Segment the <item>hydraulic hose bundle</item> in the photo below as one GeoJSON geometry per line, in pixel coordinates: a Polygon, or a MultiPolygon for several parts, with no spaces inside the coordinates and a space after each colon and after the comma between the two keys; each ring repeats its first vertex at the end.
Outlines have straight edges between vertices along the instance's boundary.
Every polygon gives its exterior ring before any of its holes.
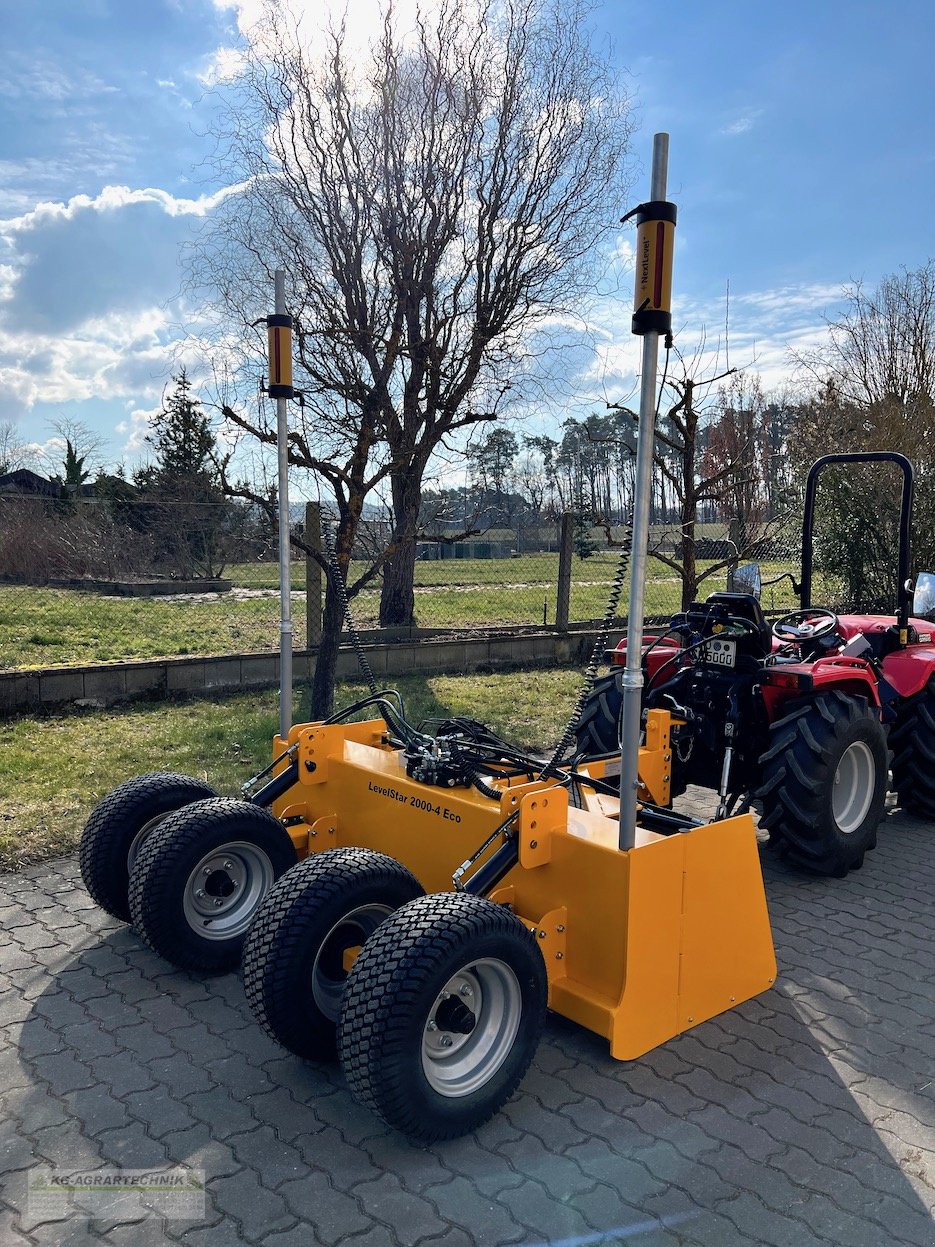
{"type": "MultiPolygon", "coordinates": [[[[575,737],[576,727],[595,682],[601,658],[616,618],[630,562],[631,530],[628,525],[608,597],[607,606],[587,664],[581,689],[557,746],[545,765],[514,748],[476,720],[458,718],[430,721],[437,725],[433,735],[412,727],[406,720],[403,700],[395,690],[379,691],[360,639],[350,607],[345,581],[327,527],[322,527],[329,574],[340,601],[358,662],[371,694],[327,719],[329,723],[338,722],[371,705],[379,710],[389,730],[391,742],[403,749],[409,775],[432,786],[470,785],[490,800],[500,801],[501,792],[488,784],[480,773],[505,778],[525,777],[531,780],[552,777],[565,787],[579,781],[612,793],[612,786],[579,776],[574,769],[574,755],[564,756],[575,737]],[[398,707],[389,703],[395,697],[398,707]]],[[[518,861],[518,850],[513,830],[519,815],[514,812],[495,829],[476,852],[453,873],[454,888],[482,895],[495,886],[518,861]],[[465,883],[464,876],[499,838],[505,841],[465,883]]]]}

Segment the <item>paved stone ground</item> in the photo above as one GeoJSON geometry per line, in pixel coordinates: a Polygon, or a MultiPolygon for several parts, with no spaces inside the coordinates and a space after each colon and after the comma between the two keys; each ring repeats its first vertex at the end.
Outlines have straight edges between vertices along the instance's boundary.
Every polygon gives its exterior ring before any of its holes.
{"type": "Polygon", "coordinates": [[[337,1070],[307,1065],[281,1052],[251,1021],[237,977],[202,979],[169,970],[126,929],[97,912],[81,888],[73,858],[0,879],[0,1104],[0,1245],[148,1247],[152,1244],[380,1247],[621,1243],[660,1247],[672,1244],[880,1247],[935,1244],[935,830],[891,814],[865,869],[844,881],[815,881],[768,863],[766,878],[781,974],[775,990],[629,1064],[612,1062],[603,1042],[562,1019],[552,1019],[532,1070],[507,1110],[473,1137],[423,1150],[410,1146],[353,1103],[337,1070]],[[141,1218],[134,1223],[28,1217],[26,1190],[31,1165],[161,1167],[183,1163],[207,1171],[207,1215],[201,1222],[141,1218]]]}

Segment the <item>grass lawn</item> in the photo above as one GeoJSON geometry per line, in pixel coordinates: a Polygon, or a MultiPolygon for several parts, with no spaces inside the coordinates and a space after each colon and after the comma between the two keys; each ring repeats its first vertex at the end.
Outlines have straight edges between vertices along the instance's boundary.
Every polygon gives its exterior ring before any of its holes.
{"type": "MultiPolygon", "coordinates": [[[[8,869],[74,850],[89,813],[100,798],[125,778],[155,770],[176,770],[205,778],[223,794],[238,795],[241,784],[269,763],[272,736],[278,729],[278,695],[273,691],[211,701],[143,703],[119,709],[0,721],[0,868],[8,869]]],[[[410,721],[447,714],[479,718],[513,743],[543,755],[557,743],[583,682],[579,670],[557,669],[485,675],[409,678],[398,681],[410,721]]],[[[344,705],[367,692],[360,684],[343,684],[337,688],[336,706],[344,705]]],[[[309,717],[298,697],[295,709],[296,722],[309,717]]]]}
{"type": "MultiPolygon", "coordinates": [[[[239,586],[232,595],[194,595],[179,599],[110,597],[78,591],[0,585],[0,671],[148,658],[269,651],[279,647],[278,568],[259,563],[227,569],[239,586]]],[[[555,620],[557,555],[541,554],[514,559],[419,562],[416,569],[416,617],[425,627],[458,628],[541,625],[555,620]]],[[[617,559],[616,554],[605,552],[574,562],[570,610],[572,622],[603,618],[617,559]]],[[[651,558],[645,600],[647,615],[666,616],[680,608],[680,583],[670,570],[651,558]]],[[[361,627],[377,625],[380,591],[376,588],[360,593],[351,606],[361,627]]],[[[764,606],[794,605],[790,585],[788,581],[764,591],[764,606]]],[[[296,648],[305,644],[305,599],[293,599],[296,648]]],[[[720,571],[701,587],[704,594],[725,585],[720,571]]],[[[303,568],[294,567],[294,588],[303,587],[303,568]]],[[[626,582],[618,614],[624,618],[629,596],[626,582]]]]}

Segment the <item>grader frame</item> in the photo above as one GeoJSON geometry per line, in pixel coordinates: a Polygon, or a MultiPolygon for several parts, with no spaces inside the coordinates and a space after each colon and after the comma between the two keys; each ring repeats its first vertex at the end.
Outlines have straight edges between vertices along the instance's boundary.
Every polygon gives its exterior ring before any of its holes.
{"type": "MultiPolygon", "coordinates": [[[[383,720],[359,723],[294,725],[286,739],[275,738],[274,753],[285,755],[278,774],[289,770],[295,781],[271,807],[286,827],[299,857],[345,846],[365,847],[395,858],[411,870],[428,893],[451,889],[454,868],[477,850],[506,818],[518,811],[515,866],[487,894],[492,901],[507,905],[538,938],[548,977],[550,1008],[608,1039],[615,1059],[631,1058],[767,989],[774,982],[776,969],[754,827],[749,814],[710,824],[685,823],[667,835],[638,824],[636,847],[626,852],[618,849],[618,799],[581,788],[583,809],[569,805],[567,790],[551,779],[510,785],[494,778],[489,782],[501,791],[499,805],[471,788],[439,789],[409,778],[399,751],[386,745],[383,720]]],[[[656,805],[667,805],[670,768],[668,712],[653,711],[638,761],[642,796],[656,805]]],[[[605,763],[593,763],[587,773],[600,780],[605,763]]]]}

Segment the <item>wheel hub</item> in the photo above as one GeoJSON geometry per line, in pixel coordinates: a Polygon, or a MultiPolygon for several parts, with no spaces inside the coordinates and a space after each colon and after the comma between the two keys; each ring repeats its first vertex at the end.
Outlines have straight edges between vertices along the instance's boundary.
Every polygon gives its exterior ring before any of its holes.
{"type": "Polygon", "coordinates": [[[226,939],[238,936],[247,929],[258,906],[274,881],[274,869],[266,853],[255,845],[244,842],[236,842],[222,847],[205,856],[197,865],[189,877],[183,897],[183,912],[190,927],[208,939],[226,939]]]}
{"type": "Polygon", "coordinates": [[[392,912],[391,906],[375,903],[358,907],[345,915],[331,928],[320,945],[312,966],[311,978],[312,993],[316,1005],[329,1020],[336,1023],[340,1015],[341,1005],[347,974],[344,963],[345,953],[363,944],[369,936],[392,912]]]}
{"type": "Polygon", "coordinates": [[[450,997],[443,1000],[436,1010],[435,1017],[436,1025],[440,1031],[455,1034],[469,1035],[475,1028],[477,1019],[475,1014],[459,999],[450,997]]]}
{"type": "Polygon", "coordinates": [[[843,834],[851,834],[861,826],[872,803],[876,777],[875,764],[872,752],[863,741],[855,741],[844,752],[835,771],[832,789],[832,813],[838,828],[843,834]]]}
{"type": "Polygon", "coordinates": [[[466,966],[450,978],[436,997],[424,1024],[422,1046],[422,1070],[434,1092],[449,1098],[460,1098],[480,1089],[496,1074],[508,1056],[519,1029],[522,1012],[522,996],[518,980],[509,965],[497,959],[485,959],[466,966]]]}

